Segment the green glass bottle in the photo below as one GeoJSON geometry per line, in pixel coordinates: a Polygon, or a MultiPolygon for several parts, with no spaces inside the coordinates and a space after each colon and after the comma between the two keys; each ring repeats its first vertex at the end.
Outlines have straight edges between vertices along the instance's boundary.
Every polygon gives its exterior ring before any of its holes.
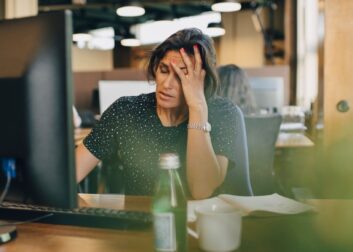
{"type": "Polygon", "coordinates": [[[180,167],[180,163],[178,155],[174,153],[166,153],[160,155],[159,165],[160,169],[160,175],[152,205],[152,210],[154,217],[155,250],[159,252],[165,251],[172,252],[186,252],[188,247],[187,240],[187,202],[182,184],[178,172],[178,168],[180,167]]]}

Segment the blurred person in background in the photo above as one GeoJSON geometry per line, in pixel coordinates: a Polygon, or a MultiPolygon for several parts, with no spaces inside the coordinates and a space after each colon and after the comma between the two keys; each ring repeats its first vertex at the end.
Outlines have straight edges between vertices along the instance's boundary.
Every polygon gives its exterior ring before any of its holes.
{"type": "Polygon", "coordinates": [[[233,64],[226,65],[222,65],[217,68],[220,85],[218,92],[218,95],[228,98],[243,111],[244,114],[253,114],[257,112],[257,107],[253,92],[249,82],[249,80],[245,72],[239,67],[233,64]]]}

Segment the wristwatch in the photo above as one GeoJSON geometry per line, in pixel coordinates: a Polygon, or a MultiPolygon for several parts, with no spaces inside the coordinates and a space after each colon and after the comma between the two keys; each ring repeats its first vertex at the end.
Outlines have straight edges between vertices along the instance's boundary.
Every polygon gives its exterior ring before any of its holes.
{"type": "Polygon", "coordinates": [[[211,124],[208,122],[207,122],[203,124],[197,123],[189,123],[187,126],[188,129],[194,129],[201,130],[207,133],[210,132],[211,132],[211,124]]]}

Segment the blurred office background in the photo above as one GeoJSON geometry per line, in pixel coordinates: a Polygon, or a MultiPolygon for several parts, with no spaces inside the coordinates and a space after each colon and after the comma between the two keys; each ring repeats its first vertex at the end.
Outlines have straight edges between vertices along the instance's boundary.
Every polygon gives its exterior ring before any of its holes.
{"type": "MultiPolygon", "coordinates": [[[[82,116],[93,119],[86,122],[89,127],[101,112],[99,105],[101,97],[98,93],[101,81],[125,84],[131,80],[131,86],[145,81],[144,68],[150,51],[154,46],[176,30],[185,27],[196,26],[206,32],[217,31],[213,36],[218,57],[217,65],[235,64],[243,68],[249,76],[257,101],[264,114],[278,113],[282,115],[281,135],[285,141],[276,143],[274,166],[272,171],[276,184],[276,191],[291,197],[302,199],[313,197],[327,197],[350,198],[353,194],[352,182],[353,170],[351,161],[353,113],[350,107],[353,102],[353,61],[353,27],[352,22],[353,0],[252,0],[230,1],[239,3],[231,12],[214,11],[211,5],[221,1],[153,0],[135,1],[105,0],[0,0],[0,19],[7,19],[35,15],[42,12],[69,9],[73,12],[73,29],[72,54],[73,86],[75,93],[75,105],[82,116]],[[144,8],[139,16],[132,16],[131,10],[125,15],[116,10],[130,4],[144,8]],[[305,136],[304,143],[300,142],[298,136],[305,136]]],[[[330,239],[334,242],[345,240],[345,225],[341,226],[341,232],[335,232],[341,236],[335,240],[334,234],[330,239]]],[[[328,210],[325,228],[329,228],[335,220],[328,210]]],[[[348,219],[341,218],[341,225],[348,219]]],[[[100,86],[110,85],[102,82],[100,86]]]]}
{"type": "Polygon", "coordinates": [[[283,145],[276,149],[275,174],[284,178],[279,187],[289,187],[287,193],[291,194],[294,187],[301,187],[302,183],[313,185],[312,178],[317,176],[317,169],[305,167],[315,166],[312,159],[317,148],[307,148],[307,146],[321,146],[326,141],[328,146],[339,138],[345,138],[347,130],[343,130],[343,125],[348,125],[352,113],[349,108],[352,93],[347,91],[352,80],[349,67],[351,51],[349,29],[350,18],[347,12],[352,6],[351,0],[342,1],[338,6],[334,0],[260,0],[224,1],[234,6],[233,10],[229,4],[225,9],[215,11],[214,6],[221,1],[154,0],[149,1],[95,0],[0,0],[0,17],[4,19],[24,17],[52,11],[70,9],[73,14],[72,66],[75,105],[83,119],[83,126],[90,127],[102,112],[102,106],[106,108],[107,99],[99,94],[99,89],[109,88],[104,93],[111,93],[109,85],[122,84],[131,86],[132,92],[142,92],[139,82],[147,84],[144,71],[150,50],[156,45],[178,29],[194,26],[213,36],[218,57],[217,65],[235,64],[243,68],[248,76],[262,114],[278,113],[282,115],[281,133],[294,132],[304,135],[309,144],[293,148],[283,145]],[[125,14],[121,12],[126,6],[138,7],[136,15],[131,8],[125,14]]]}

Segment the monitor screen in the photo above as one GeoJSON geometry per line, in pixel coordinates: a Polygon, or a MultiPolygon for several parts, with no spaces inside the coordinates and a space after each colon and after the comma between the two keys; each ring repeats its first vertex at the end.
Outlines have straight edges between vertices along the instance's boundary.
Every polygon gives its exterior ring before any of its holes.
{"type": "MultiPolygon", "coordinates": [[[[71,55],[72,21],[70,11],[45,13],[34,17],[0,21],[0,116],[2,117],[0,125],[0,158],[14,158],[16,163],[16,177],[11,185],[7,200],[15,200],[49,206],[71,208],[77,206],[77,189],[75,177],[73,128],[72,115],[72,90],[71,55]]],[[[1,180],[5,176],[1,175],[1,180]]]]}
{"type": "Polygon", "coordinates": [[[123,96],[134,96],[139,95],[144,93],[148,93],[155,92],[156,88],[156,85],[147,81],[141,81],[135,80],[137,81],[121,80],[117,81],[107,80],[100,80],[99,83],[99,93],[100,115],[115,101],[119,98],[123,96]]]}
{"type": "Polygon", "coordinates": [[[259,109],[264,109],[270,112],[277,112],[281,113],[282,109],[284,105],[284,82],[283,78],[279,77],[250,77],[249,80],[252,89],[255,97],[255,100],[259,109]]]}

